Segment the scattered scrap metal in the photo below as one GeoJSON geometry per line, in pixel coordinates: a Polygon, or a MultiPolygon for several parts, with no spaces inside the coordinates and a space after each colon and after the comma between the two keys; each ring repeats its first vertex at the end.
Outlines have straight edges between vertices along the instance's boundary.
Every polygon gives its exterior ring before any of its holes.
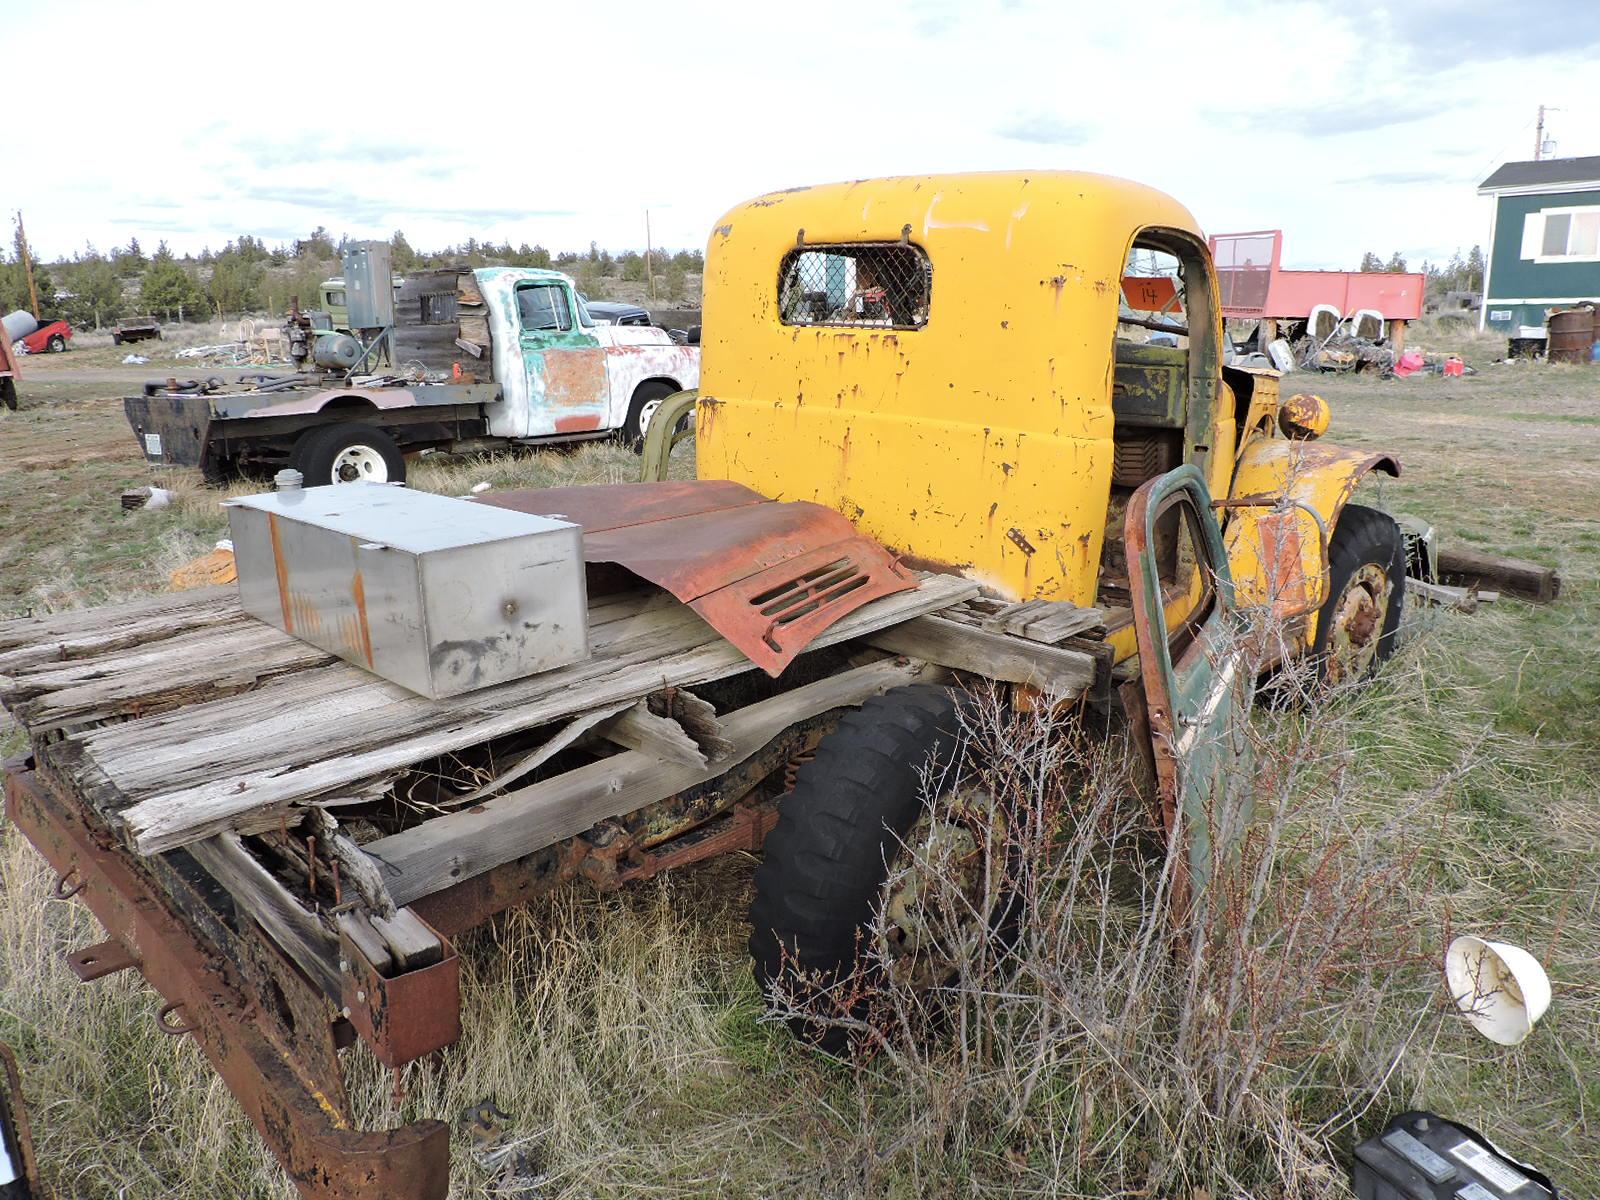
{"type": "Polygon", "coordinates": [[[1297,365],[1304,369],[1339,372],[1375,371],[1381,377],[1387,378],[1395,372],[1396,355],[1386,340],[1373,340],[1350,333],[1342,324],[1328,337],[1320,341],[1307,333],[1293,343],[1292,348],[1297,365]]]}

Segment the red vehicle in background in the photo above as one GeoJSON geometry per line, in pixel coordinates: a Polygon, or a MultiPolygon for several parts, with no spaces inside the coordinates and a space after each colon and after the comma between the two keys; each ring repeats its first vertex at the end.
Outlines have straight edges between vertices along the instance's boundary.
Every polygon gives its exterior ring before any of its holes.
{"type": "Polygon", "coordinates": [[[41,323],[35,331],[17,340],[29,354],[65,351],[74,331],[65,320],[49,320],[41,323]]]}

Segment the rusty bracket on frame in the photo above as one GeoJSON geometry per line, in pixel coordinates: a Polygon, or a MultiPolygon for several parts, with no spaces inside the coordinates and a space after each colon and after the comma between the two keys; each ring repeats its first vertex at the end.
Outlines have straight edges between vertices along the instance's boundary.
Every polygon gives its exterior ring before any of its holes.
{"type": "Polygon", "coordinates": [[[118,941],[112,939],[67,953],[64,957],[68,966],[81,982],[88,983],[139,965],[137,961],[118,941]]]}
{"type": "Polygon", "coordinates": [[[139,950],[139,970],[175,1012],[178,1005],[192,1035],[303,1196],[311,1200],[444,1200],[449,1187],[449,1126],[425,1119],[389,1131],[365,1132],[352,1129],[342,1096],[330,1097],[299,1064],[294,1047],[268,1035],[257,999],[247,996],[235,964],[208,944],[174,909],[142,864],[121,848],[83,803],[33,770],[12,767],[5,777],[6,815],[63,876],[76,869],[82,881],[81,898],[116,942],[139,950]]]}
{"type": "Polygon", "coordinates": [[[438,962],[385,977],[360,950],[343,927],[340,933],[340,969],[344,1015],[380,1061],[393,1069],[457,1042],[461,1032],[459,960],[452,944],[429,925],[428,930],[438,937],[444,956],[438,962]]]}

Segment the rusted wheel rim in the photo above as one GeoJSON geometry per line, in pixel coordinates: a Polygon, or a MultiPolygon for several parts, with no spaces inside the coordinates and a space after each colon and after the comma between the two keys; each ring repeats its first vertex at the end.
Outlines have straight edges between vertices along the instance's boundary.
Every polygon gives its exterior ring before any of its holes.
{"type": "Polygon", "coordinates": [[[890,865],[889,883],[885,888],[878,948],[891,980],[917,991],[949,984],[989,931],[983,915],[996,911],[1003,874],[1001,863],[987,864],[986,843],[1000,847],[1002,830],[990,795],[973,789],[940,803],[938,814],[924,813],[907,833],[902,847],[890,865]],[[939,877],[956,882],[954,890],[939,877]]]}
{"type": "Polygon", "coordinates": [[[1327,647],[1327,680],[1335,683],[1362,678],[1373,667],[1387,620],[1393,589],[1387,571],[1375,564],[1366,564],[1356,571],[1340,594],[1333,610],[1327,647]]]}

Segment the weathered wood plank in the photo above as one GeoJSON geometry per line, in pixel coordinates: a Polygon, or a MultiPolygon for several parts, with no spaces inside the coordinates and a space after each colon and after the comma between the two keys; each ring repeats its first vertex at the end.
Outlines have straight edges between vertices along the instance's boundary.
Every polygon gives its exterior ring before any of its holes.
{"type": "MultiPolygon", "coordinates": [[[[165,851],[228,828],[249,832],[273,827],[281,808],[323,797],[419,761],[559,719],[565,715],[641,697],[666,686],[689,686],[753,670],[753,663],[683,606],[652,612],[649,630],[635,637],[624,620],[606,626],[616,639],[604,654],[562,669],[440,702],[427,700],[342,663],[269,682],[254,692],[151,719],[164,727],[158,744],[123,724],[83,734],[87,751],[114,784],[134,803],[122,816],[141,853],[165,851]]],[[[958,577],[934,575],[917,589],[884,597],[851,613],[813,642],[814,649],[849,640],[976,595],[977,585],[958,577]]]]}
{"type": "Polygon", "coordinates": [[[486,796],[502,790],[537,768],[562,750],[570,746],[589,730],[625,708],[626,703],[597,709],[574,717],[552,736],[503,773],[455,801],[457,805],[471,804],[486,796]]]}
{"type": "Polygon", "coordinates": [[[928,615],[871,633],[866,639],[871,645],[1000,681],[1030,684],[1052,694],[1070,695],[1090,687],[1095,679],[1095,659],[1090,655],[1074,650],[1034,643],[934,615],[928,615]]]}
{"type": "MultiPolygon", "coordinates": [[[[592,658],[567,667],[442,701],[432,701],[342,662],[267,683],[251,694],[194,706],[140,723],[101,728],[82,734],[92,754],[131,801],[182,787],[203,785],[235,771],[266,775],[323,763],[417,738],[425,740],[415,758],[391,754],[377,771],[391,770],[492,737],[534,727],[586,709],[629,700],[661,685],[661,676],[650,665],[722,640],[687,607],[674,606],[640,611],[591,631],[592,658]],[[630,679],[625,695],[606,685],[620,672],[630,679]],[[247,726],[253,734],[247,742],[238,733],[247,726]]],[[[359,777],[362,772],[342,775],[306,797],[359,777]]]]}
{"type": "Polygon", "coordinates": [[[337,937],[324,927],[275,877],[250,854],[234,833],[225,832],[213,838],[191,844],[189,852],[293,961],[330,996],[340,996],[337,937]]]}
{"type": "Polygon", "coordinates": [[[398,968],[407,970],[420,968],[442,960],[443,948],[437,936],[411,910],[402,908],[389,918],[371,916],[371,924],[393,957],[398,968]]]}
{"type": "Polygon", "coordinates": [[[703,767],[707,765],[707,756],[680,723],[670,718],[652,713],[646,700],[640,700],[598,725],[598,733],[624,748],[652,754],[666,761],[688,766],[703,767]]]}
{"type": "Polygon", "coordinates": [[[359,910],[341,913],[335,920],[340,930],[380,975],[386,976],[392,973],[392,959],[386,943],[373,926],[370,917],[359,910]]]}
{"type": "Polygon", "coordinates": [[[1439,550],[1437,567],[1440,583],[1471,587],[1491,585],[1504,592],[1538,603],[1551,603],[1559,596],[1561,580],[1556,570],[1531,561],[1491,555],[1474,551],[1446,547],[1439,550]]]}
{"type": "Polygon", "coordinates": [[[0,651],[39,641],[58,641],[75,635],[102,634],[113,636],[130,625],[146,620],[179,615],[187,622],[193,613],[217,605],[237,611],[236,589],[223,585],[170,593],[160,593],[124,602],[90,608],[29,615],[0,621],[0,651]]]}
{"type": "Polygon", "coordinates": [[[1465,613],[1475,612],[1479,603],[1495,603],[1501,594],[1494,591],[1480,591],[1475,588],[1467,588],[1438,584],[1433,584],[1420,580],[1407,578],[1405,585],[1406,593],[1432,603],[1456,609],[1465,613]]]}
{"type": "Polygon", "coordinates": [[[396,910],[396,905],[371,861],[351,838],[342,831],[336,819],[322,809],[312,809],[308,815],[321,845],[342,872],[344,886],[354,891],[373,915],[392,918],[396,910]]]}
{"type": "Polygon", "coordinates": [[[1105,628],[1107,614],[1101,609],[1093,607],[1080,607],[1063,602],[1060,606],[1053,606],[1050,610],[1027,622],[1018,634],[1026,639],[1052,645],[1058,645],[1069,638],[1105,628]]]}
{"type": "Polygon", "coordinates": [[[206,626],[237,621],[240,616],[235,588],[220,586],[160,595],[118,605],[17,618],[0,622],[0,674],[7,674],[27,664],[80,658],[165,639],[206,626]]]}
{"type": "MultiPolygon", "coordinates": [[[[1104,610],[1092,607],[1082,607],[1066,601],[1036,600],[997,609],[976,622],[982,628],[990,632],[1012,635],[1047,644],[1057,644],[1067,638],[1105,626],[1106,616],[1104,610]]],[[[959,614],[965,623],[973,623],[969,614],[959,614]]]]}
{"type": "Polygon", "coordinates": [[[663,762],[654,755],[630,750],[504,795],[468,810],[435,819],[362,847],[377,861],[396,903],[405,904],[588,829],[603,820],[626,813],[717,776],[753,754],[795,722],[834,708],[858,705],[868,697],[928,676],[927,664],[888,659],[831,676],[725,715],[721,720],[734,751],[721,763],[702,767],[663,762]]]}
{"type": "Polygon", "coordinates": [[[671,717],[686,731],[710,761],[719,761],[732,752],[732,745],[713,705],[686,688],[679,687],[651,695],[648,699],[649,709],[659,715],[671,717]]]}
{"type": "Polygon", "coordinates": [[[218,626],[214,632],[174,638],[118,654],[27,669],[0,679],[0,699],[16,711],[33,736],[128,715],[146,715],[248,690],[267,679],[335,661],[328,653],[248,618],[239,626],[218,626]]]}

